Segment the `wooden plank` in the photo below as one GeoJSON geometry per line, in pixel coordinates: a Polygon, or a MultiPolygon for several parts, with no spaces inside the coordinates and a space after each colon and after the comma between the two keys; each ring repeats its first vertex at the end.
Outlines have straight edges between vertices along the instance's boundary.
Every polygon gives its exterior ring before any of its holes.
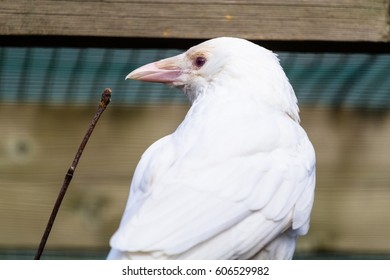
{"type": "MultiPolygon", "coordinates": [[[[0,208],[0,247],[32,247],[37,245],[66,172],[94,113],[95,108],[76,107],[74,108],[19,105],[15,106],[0,106],[0,124],[2,136],[0,140],[0,208]]],[[[108,246],[108,240],[114,229],[118,224],[127,196],[132,174],[142,152],[160,135],[172,131],[177,124],[180,113],[185,114],[185,107],[173,108],[167,107],[163,110],[153,107],[140,109],[132,108],[125,110],[109,107],[100,121],[85,150],[53,229],[49,242],[47,247],[101,247],[108,246]],[[150,124],[152,120],[161,120],[151,129],[150,124]]]]}
{"type": "Polygon", "coordinates": [[[384,112],[380,113],[372,111],[365,112],[357,110],[343,111],[324,109],[307,109],[303,111],[303,125],[306,129],[316,149],[317,159],[317,188],[310,233],[298,243],[301,250],[316,248],[320,250],[329,250],[373,253],[377,252],[388,253],[390,249],[390,168],[390,151],[388,147],[388,140],[390,136],[390,116],[384,112]]]}
{"type": "Polygon", "coordinates": [[[343,41],[390,41],[389,0],[372,0],[368,1],[336,0],[321,1],[315,0],[271,1],[267,0],[235,1],[224,0],[212,1],[190,1],[186,0],[154,1],[147,0],[129,1],[94,1],[2,0],[0,12],[0,35],[66,35],[89,36],[145,37],[164,38],[207,38],[221,36],[231,36],[262,40],[320,40],[343,41]]]}
{"type": "MultiPolygon", "coordinates": [[[[323,249],[329,250],[390,253],[390,152],[388,142],[390,138],[390,115],[356,111],[339,111],[317,108],[302,108],[303,125],[311,138],[317,153],[317,188],[310,233],[300,240],[298,249],[302,252],[323,249]]],[[[0,247],[32,248],[37,246],[65,174],[96,108],[78,106],[74,107],[0,104],[0,247]]],[[[108,248],[108,240],[118,225],[127,197],[132,174],[141,154],[152,142],[174,130],[183,118],[188,108],[185,104],[141,107],[109,107],[96,128],[84,153],[59,213],[48,243],[48,248],[83,248],[87,249],[108,248]]]]}

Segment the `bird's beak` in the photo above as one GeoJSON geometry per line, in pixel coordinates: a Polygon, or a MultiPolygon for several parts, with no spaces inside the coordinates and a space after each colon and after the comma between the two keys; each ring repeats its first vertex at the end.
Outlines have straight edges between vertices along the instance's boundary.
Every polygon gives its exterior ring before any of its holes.
{"type": "Polygon", "coordinates": [[[149,82],[172,83],[177,81],[177,78],[184,72],[180,66],[181,65],[183,56],[181,54],[176,56],[172,57],[148,64],[136,69],[127,75],[125,79],[130,79],[144,81],[149,82]]]}

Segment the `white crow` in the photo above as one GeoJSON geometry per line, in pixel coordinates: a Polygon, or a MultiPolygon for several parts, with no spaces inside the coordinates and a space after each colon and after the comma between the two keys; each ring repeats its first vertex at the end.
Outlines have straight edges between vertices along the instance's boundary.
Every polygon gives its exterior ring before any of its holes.
{"type": "Polygon", "coordinates": [[[107,259],[291,259],[294,253],[297,236],[307,234],[314,197],[315,179],[315,152],[305,132],[299,124],[299,111],[295,94],[274,53],[244,39],[223,37],[209,40],[191,48],[182,54],[145,65],[131,72],[126,78],[144,81],[165,83],[181,89],[188,97],[192,104],[185,118],[176,131],[152,144],[144,153],[135,171],[128,200],[119,228],[110,240],[111,250],[107,259]]]}

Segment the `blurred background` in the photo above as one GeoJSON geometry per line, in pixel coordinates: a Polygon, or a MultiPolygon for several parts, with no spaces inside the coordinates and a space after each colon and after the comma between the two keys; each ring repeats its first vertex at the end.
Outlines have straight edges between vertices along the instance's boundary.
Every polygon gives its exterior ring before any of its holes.
{"type": "Polygon", "coordinates": [[[42,258],[47,259],[104,259],[109,249],[109,239],[118,226],[126,201],[134,169],[143,151],[156,140],[174,131],[187,112],[190,105],[181,92],[163,85],[123,80],[130,71],[144,64],[180,53],[205,39],[220,36],[230,36],[247,38],[278,53],[282,65],[294,88],[300,104],[302,124],[316,149],[317,159],[317,177],[316,194],[309,234],[299,239],[295,259],[390,259],[390,22],[390,0],[354,1],[226,1],[38,1],[4,0],[0,8],[0,254],[0,259],[32,259],[67,171],[99,103],[104,88],[109,87],[113,90],[112,102],[99,122],[84,152],[59,212],[42,258]]]}

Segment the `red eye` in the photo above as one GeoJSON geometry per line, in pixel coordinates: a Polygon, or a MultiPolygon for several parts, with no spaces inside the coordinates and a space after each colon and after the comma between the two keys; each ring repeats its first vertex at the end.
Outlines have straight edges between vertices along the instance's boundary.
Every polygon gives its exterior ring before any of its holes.
{"type": "Polygon", "coordinates": [[[194,61],[194,65],[199,68],[203,66],[206,62],[206,58],[201,56],[197,57],[196,58],[194,61]]]}

